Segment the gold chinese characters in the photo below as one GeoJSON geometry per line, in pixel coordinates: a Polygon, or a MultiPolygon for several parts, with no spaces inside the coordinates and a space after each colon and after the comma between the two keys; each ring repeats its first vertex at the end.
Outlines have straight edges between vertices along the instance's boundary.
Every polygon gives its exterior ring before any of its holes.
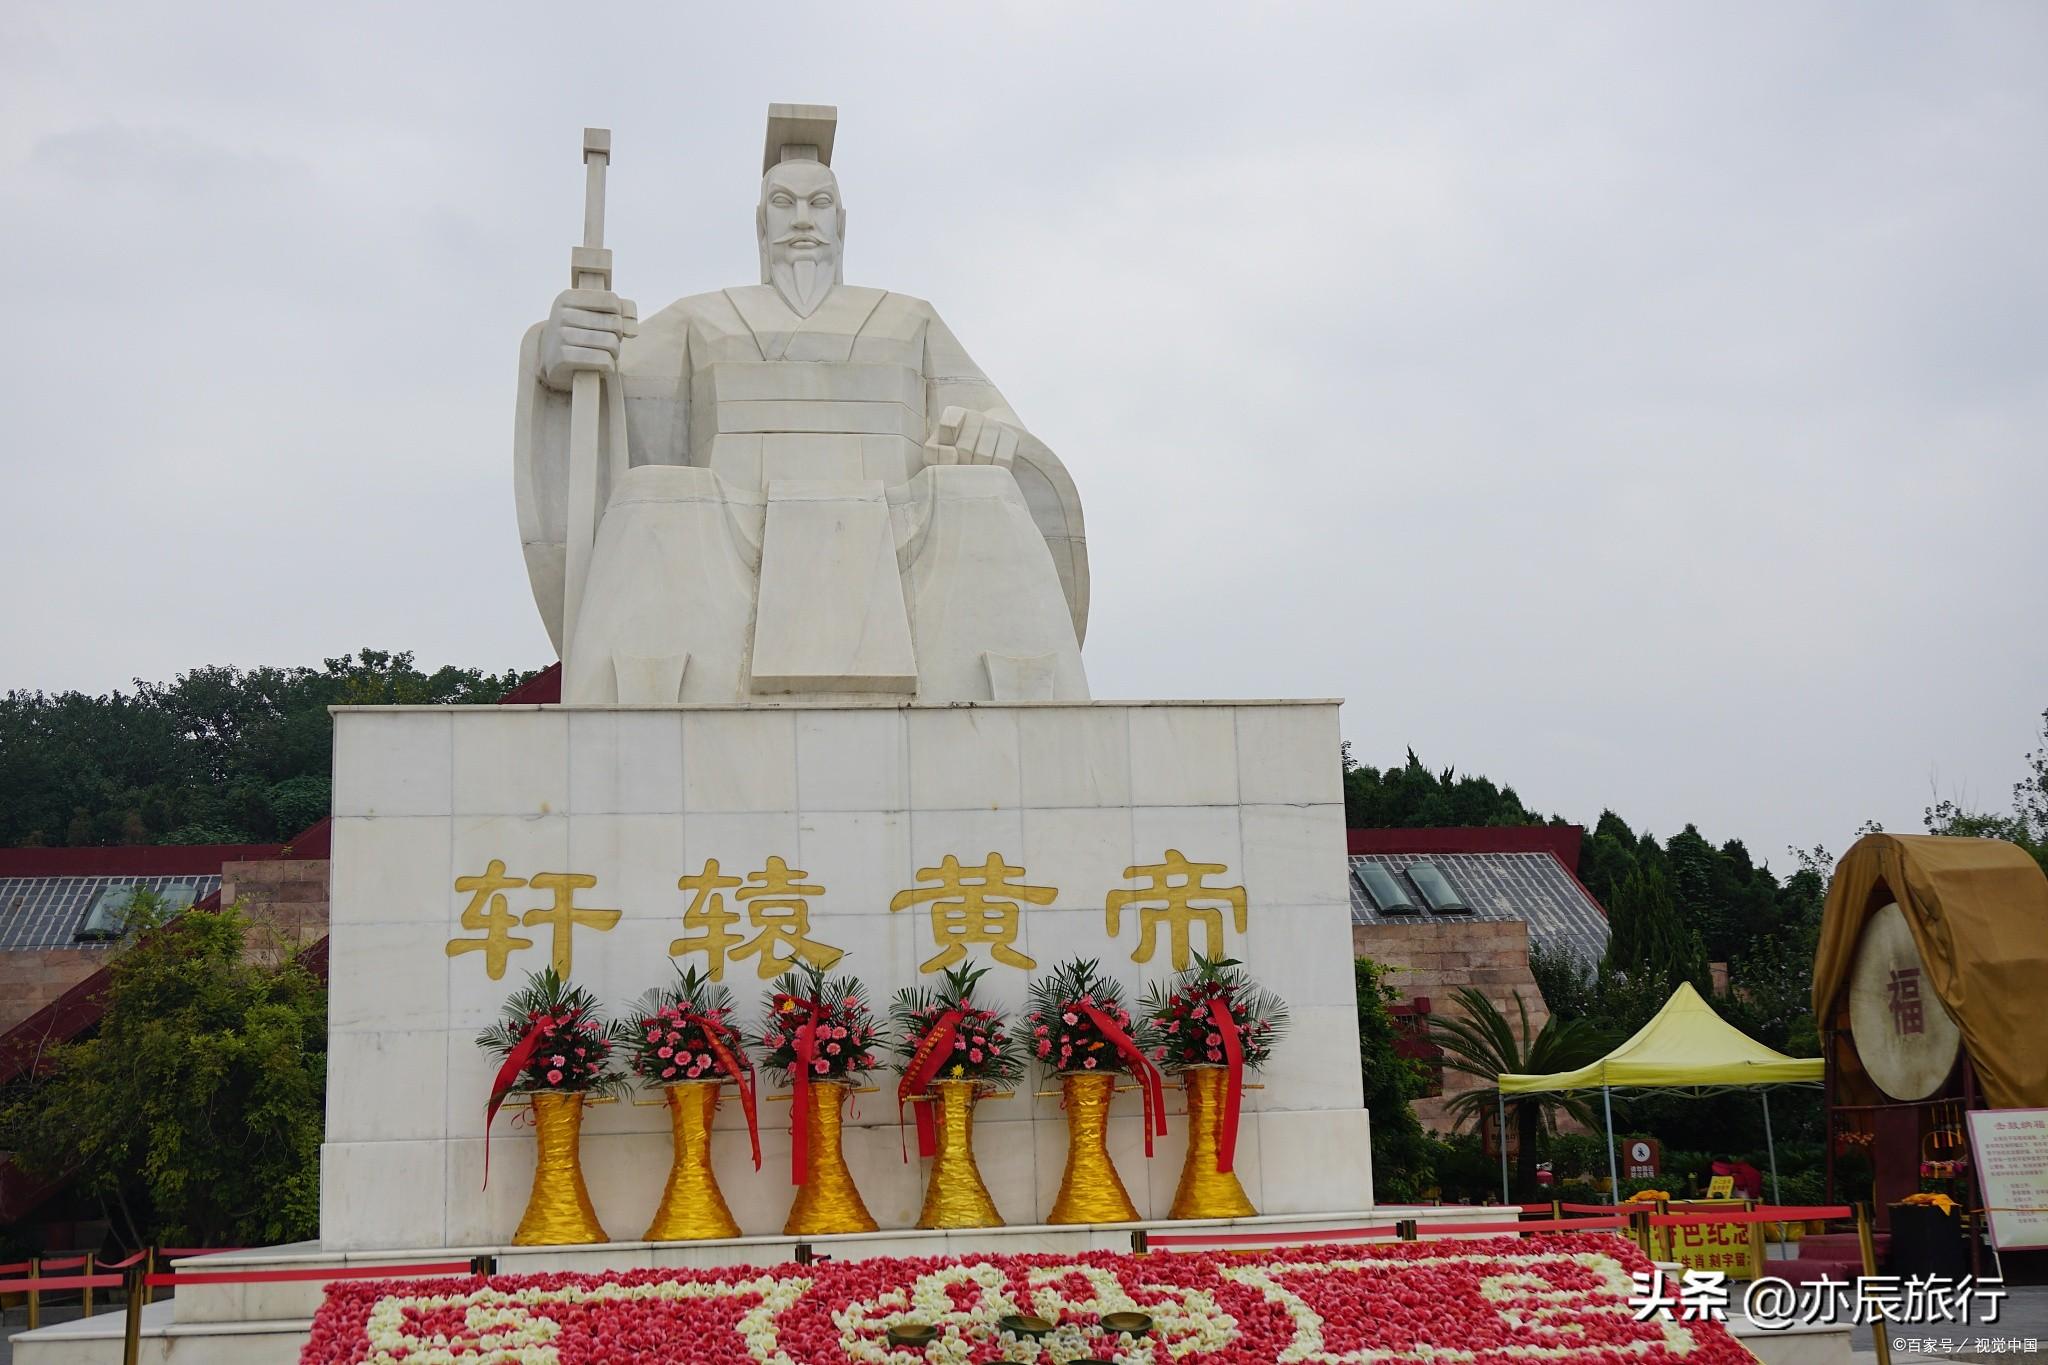
{"type": "Polygon", "coordinates": [[[574,906],[575,891],[596,887],[597,877],[585,874],[542,872],[528,878],[507,877],[503,860],[492,859],[483,875],[457,877],[454,888],[472,895],[461,917],[462,928],[485,933],[483,938],[454,938],[447,942],[445,952],[451,959],[472,951],[484,951],[488,977],[502,980],[509,953],[532,946],[534,940],[509,933],[512,928],[546,924],[552,926],[551,958],[556,975],[568,979],[573,965],[573,929],[579,927],[608,931],[620,920],[622,911],[574,906]],[[523,887],[551,893],[552,905],[527,910],[522,918],[510,913],[504,891],[523,887]]]}
{"type": "MultiPolygon", "coordinates": [[[[706,858],[700,871],[681,875],[676,886],[689,897],[681,915],[683,934],[670,942],[670,956],[704,953],[709,978],[722,981],[727,964],[751,961],[760,980],[769,980],[800,963],[823,970],[835,964],[846,950],[812,938],[812,902],[827,895],[826,886],[779,856],[769,855],[761,868],[742,877],[723,871],[717,858],[706,858]]],[[[1028,882],[1026,870],[991,850],[981,862],[965,864],[953,853],[916,873],[916,884],[893,895],[890,912],[927,906],[936,953],[920,964],[920,973],[942,972],[965,959],[971,946],[987,947],[994,961],[1027,972],[1038,964],[1017,946],[1026,906],[1045,908],[1058,901],[1058,888],[1028,882]]],[[[552,965],[564,979],[572,972],[575,930],[610,931],[624,912],[576,904],[577,893],[594,891],[600,879],[591,873],[538,872],[526,877],[508,875],[503,859],[491,859],[482,873],[455,877],[454,890],[469,897],[459,916],[465,935],[446,941],[448,958],[481,952],[488,977],[502,980],[510,954],[535,946],[535,939],[513,931],[547,926],[552,965]],[[515,912],[505,893],[522,889],[543,894],[543,904],[515,912]]],[[[1171,966],[1184,971],[1191,959],[1193,930],[1200,929],[1207,957],[1225,954],[1225,910],[1237,936],[1249,931],[1246,888],[1210,883],[1229,875],[1226,863],[1193,863],[1178,849],[1166,849],[1162,862],[1126,867],[1122,877],[1141,884],[1108,892],[1104,905],[1107,934],[1118,938],[1126,909],[1137,909],[1138,942],[1130,960],[1150,963],[1165,928],[1171,966]]]]}
{"type": "Polygon", "coordinates": [[[1023,873],[1023,868],[1009,865],[993,851],[981,867],[963,869],[955,855],[946,854],[939,867],[919,869],[918,882],[938,885],[902,890],[889,903],[892,913],[922,903],[930,904],[933,938],[942,951],[920,965],[921,973],[942,972],[968,956],[966,945],[988,945],[995,961],[1029,971],[1036,961],[1013,948],[1021,926],[1021,901],[1042,907],[1055,901],[1058,889],[1010,881],[1023,873]]]}

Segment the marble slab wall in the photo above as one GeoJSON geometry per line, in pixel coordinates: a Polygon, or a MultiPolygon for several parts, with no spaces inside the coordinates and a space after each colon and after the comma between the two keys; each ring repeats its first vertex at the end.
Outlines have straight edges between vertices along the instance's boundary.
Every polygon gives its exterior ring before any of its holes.
{"type": "MultiPolygon", "coordinates": [[[[622,912],[613,928],[572,930],[572,977],[616,1011],[668,979],[689,896],[676,883],[716,857],[723,873],[747,878],[777,856],[823,892],[809,898],[810,938],[847,952],[835,969],[860,975],[878,1012],[940,949],[927,907],[890,910],[890,900],[950,854],[971,865],[999,852],[1027,884],[1056,889],[1048,904],[1025,908],[1013,948],[1045,968],[1075,955],[1099,958],[1132,998],[1174,970],[1166,931],[1140,963],[1140,913],[1132,906],[1112,938],[1104,906],[1110,892],[1149,884],[1126,870],[1161,863],[1169,850],[1228,869],[1209,884],[1244,887],[1249,910],[1243,935],[1225,913],[1223,948],[1291,1003],[1295,1030],[1247,1100],[1238,1168],[1251,1200],[1273,1215],[1370,1207],[1369,1153],[1358,1069],[1336,702],[1090,703],[935,707],[339,708],[336,718],[330,960],[330,1070],[322,1181],[322,1242],[337,1249],[501,1244],[517,1224],[532,1172],[533,1135],[500,1116],[483,1189],[483,1110],[494,1063],[473,1045],[511,990],[550,959],[551,929],[535,925],[492,980],[484,951],[447,952],[450,941],[483,937],[461,923],[471,896],[454,885],[499,860],[510,878],[571,871],[598,878],[575,904],[622,912]]],[[[1033,1069],[1034,1083],[977,1111],[977,1159],[999,1207],[1011,1223],[1040,1222],[1057,1191],[1066,1139],[1058,1101],[1030,1094],[1052,1084],[1033,1069]]],[[[637,1238],[657,1201],[670,1157],[664,1110],[622,1102],[589,1111],[583,1162],[598,1211],[615,1239],[637,1238]]],[[[904,1161],[889,1071],[874,1073],[882,1092],[858,1096],[846,1150],[865,1199],[884,1228],[912,1225],[922,1197],[921,1163],[904,1161]]],[[[762,1105],[764,1169],[753,1172],[739,1110],[722,1106],[715,1162],[731,1207],[747,1233],[779,1232],[789,1201],[787,1103],[762,1105]]],[[[1117,1099],[1111,1148],[1141,1214],[1165,1216],[1183,1155],[1181,1124],[1144,1159],[1136,1094],[1117,1099]]],[[[766,989],[752,960],[726,961],[723,978],[751,1019],[766,989]]],[[[1008,1008],[1022,1007],[1029,972],[998,964],[981,989],[1008,1008]]],[[[545,906],[550,896],[525,888],[505,892],[514,913],[545,906]]]]}

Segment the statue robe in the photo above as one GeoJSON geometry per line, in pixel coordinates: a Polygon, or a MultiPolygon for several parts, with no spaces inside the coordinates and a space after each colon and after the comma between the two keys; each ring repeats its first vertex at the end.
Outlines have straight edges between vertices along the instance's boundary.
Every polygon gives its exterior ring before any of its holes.
{"type": "MultiPolygon", "coordinates": [[[[630,466],[616,479],[599,472],[600,522],[564,675],[564,702],[734,702],[778,698],[825,701],[892,694],[928,702],[1087,698],[1079,651],[1087,614],[1087,565],[1079,499],[1059,459],[1027,433],[1012,466],[927,465],[924,443],[944,408],[956,405],[1022,425],[925,301],[837,284],[809,317],[799,316],[769,284],[688,297],[659,312],[625,342],[606,422],[623,424],[630,466]]],[[[537,603],[561,651],[569,399],[540,383],[538,325],[522,345],[515,471],[520,527],[537,603]]]]}

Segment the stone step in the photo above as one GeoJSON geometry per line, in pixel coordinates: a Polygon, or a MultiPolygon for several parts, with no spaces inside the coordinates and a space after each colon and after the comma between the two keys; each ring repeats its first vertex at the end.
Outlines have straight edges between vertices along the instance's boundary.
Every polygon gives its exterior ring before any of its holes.
{"type": "MultiPolygon", "coordinates": [[[[160,1301],[143,1308],[138,1365],[275,1365],[296,1360],[310,1336],[311,1318],[223,1323],[182,1323],[174,1320],[173,1303],[160,1301]]],[[[11,1341],[13,1365],[105,1365],[121,1359],[125,1333],[125,1314],[113,1311],[15,1335],[11,1341]]]]}

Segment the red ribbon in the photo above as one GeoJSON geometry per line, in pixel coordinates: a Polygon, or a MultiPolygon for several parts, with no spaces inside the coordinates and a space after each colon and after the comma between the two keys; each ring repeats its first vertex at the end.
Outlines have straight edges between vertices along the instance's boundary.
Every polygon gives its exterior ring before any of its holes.
{"type": "Polygon", "coordinates": [[[734,1082],[749,1131],[754,1166],[757,1171],[761,1168],[761,1155],[752,1067],[737,1056],[727,1040],[737,1041],[736,1035],[728,1028],[706,1017],[684,1010],[682,1017],[684,1022],[701,1028],[716,1063],[734,1082]]]}
{"type": "Polygon", "coordinates": [[[806,1183],[808,1159],[808,1100],[817,1045],[815,1032],[823,1012],[816,1002],[795,1001],[809,1012],[809,1019],[796,1029],[792,1043],[797,1062],[792,1079],[792,1184],[800,1186],[806,1183]]]}
{"type": "Polygon", "coordinates": [[[1076,1007],[1116,1049],[1140,1087],[1144,1111],[1144,1140],[1146,1157],[1152,1157],[1154,1135],[1164,1136],[1167,1131],[1161,1072],[1144,1054],[1131,1037],[1094,1005],[1084,1001],[1076,1007]]]}
{"type": "Polygon", "coordinates": [[[1219,996],[1210,998],[1209,1009],[1222,1040],[1227,1066],[1227,1074],[1224,1107],[1218,1149],[1217,1170],[1225,1174],[1233,1170],[1235,1148],[1239,1130],[1243,1089],[1244,1060],[1240,1032],[1224,999],[1219,996]]]}
{"type": "MultiPolygon", "coordinates": [[[[927,1087],[951,1055],[958,1028],[965,1017],[963,1010],[952,1009],[941,1015],[919,1046],[898,1086],[898,1118],[900,1135],[903,1106],[913,1096],[922,1095],[926,1097],[912,1102],[920,1157],[931,1157],[936,1153],[936,1124],[927,1087]]],[[[908,1161],[907,1148],[903,1158],[908,1161]]]]}
{"type": "Polygon", "coordinates": [[[546,1025],[537,1020],[512,1049],[494,1079],[487,1106],[484,1151],[484,1188],[488,1185],[490,1131],[496,1115],[538,1048],[546,1025]]]}

